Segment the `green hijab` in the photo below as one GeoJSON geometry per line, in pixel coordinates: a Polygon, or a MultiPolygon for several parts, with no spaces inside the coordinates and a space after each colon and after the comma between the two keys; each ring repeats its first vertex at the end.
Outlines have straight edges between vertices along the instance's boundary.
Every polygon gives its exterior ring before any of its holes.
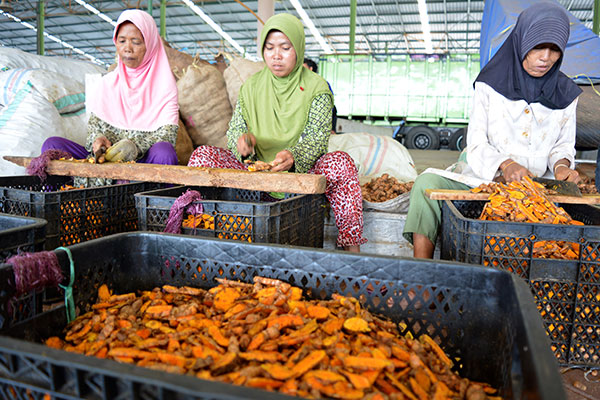
{"type": "Polygon", "coordinates": [[[303,66],[305,43],[304,27],[297,18],[289,14],[278,14],[271,17],[264,26],[261,34],[260,43],[261,54],[268,33],[272,30],[278,30],[285,34],[290,40],[296,53],[296,63],[294,68],[288,76],[280,78],[276,76],[266,67],[249,78],[240,89],[240,96],[243,116],[249,131],[256,136],[257,142],[255,149],[258,159],[267,162],[271,162],[278,152],[294,146],[299,140],[306,124],[311,103],[317,95],[331,93],[325,80],[303,66]]]}

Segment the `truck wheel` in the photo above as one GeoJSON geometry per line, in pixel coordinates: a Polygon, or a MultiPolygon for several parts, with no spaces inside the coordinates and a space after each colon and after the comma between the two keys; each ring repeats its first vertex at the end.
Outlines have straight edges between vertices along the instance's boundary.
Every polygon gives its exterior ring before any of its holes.
{"type": "Polygon", "coordinates": [[[462,151],[466,146],[466,136],[467,132],[465,128],[460,128],[452,134],[449,140],[449,147],[451,150],[455,150],[462,151]]]}
{"type": "Polygon", "coordinates": [[[440,143],[439,134],[434,130],[426,126],[416,126],[409,130],[406,136],[405,141],[405,146],[410,149],[431,150],[436,150],[440,148],[440,143]]]}

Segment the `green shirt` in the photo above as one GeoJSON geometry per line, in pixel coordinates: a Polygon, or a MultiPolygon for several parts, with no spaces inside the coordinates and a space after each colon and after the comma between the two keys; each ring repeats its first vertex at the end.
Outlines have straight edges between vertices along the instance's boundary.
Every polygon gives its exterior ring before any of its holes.
{"type": "MultiPolygon", "coordinates": [[[[308,118],[300,137],[299,141],[293,146],[289,148],[280,150],[288,150],[293,154],[295,172],[302,173],[308,172],[319,158],[328,152],[328,145],[331,128],[332,112],[333,106],[330,95],[324,94],[315,97],[310,106],[308,118]]],[[[228,143],[228,147],[241,162],[241,156],[237,149],[237,142],[240,136],[248,132],[247,124],[243,117],[240,102],[244,100],[238,99],[227,133],[228,143]]]]}

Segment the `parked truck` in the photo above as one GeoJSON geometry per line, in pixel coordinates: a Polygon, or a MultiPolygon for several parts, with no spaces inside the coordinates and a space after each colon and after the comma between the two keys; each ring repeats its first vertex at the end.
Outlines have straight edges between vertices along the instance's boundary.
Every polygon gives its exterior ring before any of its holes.
{"type": "Polygon", "coordinates": [[[330,83],[333,89],[338,116],[367,121],[371,123],[395,127],[394,137],[405,144],[407,148],[426,149],[437,149],[441,146],[447,146],[452,149],[463,149],[465,144],[466,129],[472,102],[473,88],[472,84],[480,70],[478,54],[446,55],[421,55],[397,54],[393,55],[332,55],[322,56],[319,61],[319,73],[330,83]]]}

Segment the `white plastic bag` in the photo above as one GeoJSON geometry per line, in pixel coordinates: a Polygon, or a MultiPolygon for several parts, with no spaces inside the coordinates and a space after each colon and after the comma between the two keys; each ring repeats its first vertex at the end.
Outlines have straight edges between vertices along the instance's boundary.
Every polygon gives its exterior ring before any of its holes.
{"type": "Polygon", "coordinates": [[[371,202],[363,199],[363,209],[368,210],[368,209],[373,210],[392,213],[407,213],[409,207],[410,193],[411,192],[407,192],[387,201],[383,202],[371,202]]]}

